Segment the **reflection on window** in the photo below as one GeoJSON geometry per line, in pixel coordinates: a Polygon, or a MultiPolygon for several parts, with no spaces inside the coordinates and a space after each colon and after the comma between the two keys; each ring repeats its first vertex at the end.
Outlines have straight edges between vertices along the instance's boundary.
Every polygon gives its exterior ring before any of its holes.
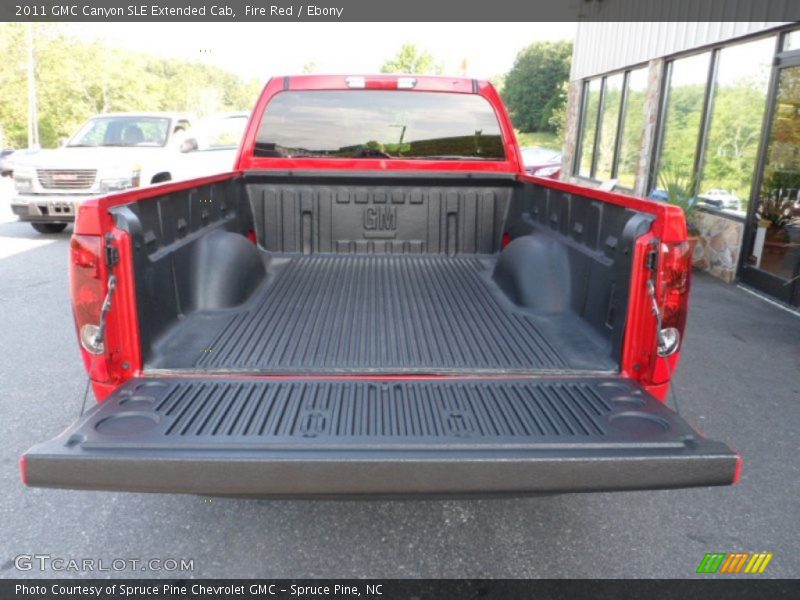
{"type": "Polygon", "coordinates": [[[201,122],[197,130],[197,137],[200,149],[213,149],[236,148],[240,145],[243,134],[248,121],[248,116],[244,115],[234,115],[213,118],[209,118],[205,122],[201,122]]]}
{"type": "Polygon", "coordinates": [[[596,179],[604,180],[612,178],[612,171],[618,122],[622,96],[623,73],[606,77],[603,99],[603,104],[599,127],[599,137],[597,147],[597,159],[595,175],[596,179]]]}
{"type": "Polygon", "coordinates": [[[580,140],[581,140],[581,146],[579,150],[579,175],[586,177],[592,176],[591,170],[594,144],[596,131],[601,85],[601,79],[591,80],[588,85],[584,87],[585,98],[580,140]]]}
{"type": "Polygon", "coordinates": [[[482,96],[452,93],[375,90],[354,90],[350,91],[291,91],[278,94],[267,106],[256,139],[256,156],[275,157],[297,157],[403,159],[460,159],[503,160],[505,156],[499,124],[491,106],[482,96]]]}
{"type": "Polygon", "coordinates": [[[725,48],[720,51],[707,141],[699,197],[707,203],[717,207],[735,210],[745,210],[750,194],[755,167],[775,41],[770,38],[725,48]]]}
{"type": "Polygon", "coordinates": [[[644,107],[648,76],[646,67],[630,71],[627,84],[627,94],[622,125],[620,149],[618,163],[617,178],[621,187],[634,189],[636,182],[636,175],[644,128],[644,107]]]}
{"type": "Polygon", "coordinates": [[[710,53],[705,53],[672,61],[666,99],[666,109],[658,172],[657,186],[663,187],[663,177],[691,178],[693,174],[697,141],[699,137],[704,97],[708,74],[710,53]]]}
{"type": "Polygon", "coordinates": [[[765,186],[774,180],[781,180],[774,184],[773,188],[800,188],[800,68],[796,67],[781,69],[776,96],[775,107],[771,131],[767,163],[765,173],[765,186]],[[791,173],[792,177],[786,176],[791,173]]]}
{"type": "Polygon", "coordinates": [[[759,191],[759,202],[756,213],[763,237],[757,235],[751,259],[757,267],[788,281],[798,278],[798,266],[800,243],[800,66],[790,66],[780,70],[779,74],[762,187],[759,191]]]}

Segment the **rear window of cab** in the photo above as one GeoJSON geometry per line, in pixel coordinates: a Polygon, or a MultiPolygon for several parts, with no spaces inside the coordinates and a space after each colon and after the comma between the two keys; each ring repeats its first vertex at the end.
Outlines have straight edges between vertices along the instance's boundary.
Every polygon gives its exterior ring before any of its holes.
{"type": "Polygon", "coordinates": [[[481,96],[475,95],[439,92],[416,92],[388,90],[337,90],[333,91],[287,91],[277,94],[266,107],[256,136],[255,156],[282,158],[352,158],[503,161],[505,155],[499,122],[491,104],[481,96]]]}

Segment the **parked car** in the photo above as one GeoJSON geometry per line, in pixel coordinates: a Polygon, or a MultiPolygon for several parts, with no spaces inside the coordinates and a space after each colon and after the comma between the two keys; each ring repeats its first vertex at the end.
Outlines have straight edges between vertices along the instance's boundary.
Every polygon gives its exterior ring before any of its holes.
{"type": "Polygon", "coordinates": [[[727,190],[714,188],[709,190],[706,192],[698,195],[698,199],[707,204],[719,208],[728,209],[737,211],[741,209],[741,201],[739,197],[727,190]]]}
{"type": "Polygon", "coordinates": [[[521,152],[525,169],[528,174],[556,179],[560,177],[562,156],[560,151],[542,147],[523,147],[521,152]]]}
{"type": "Polygon", "coordinates": [[[4,177],[11,176],[13,172],[10,161],[11,156],[15,151],[12,149],[4,149],[0,151],[0,176],[4,177]]]}
{"type": "Polygon", "coordinates": [[[699,433],[664,403],[684,337],[691,267],[684,216],[679,207],[528,175],[515,145],[512,125],[493,85],[474,79],[380,75],[275,77],[267,84],[249,121],[234,172],[92,198],[83,203],[70,245],[71,292],[80,351],[98,403],[58,436],[27,451],[20,462],[24,482],[39,487],[260,496],[307,496],[542,493],[727,485],[737,481],[741,463],[734,450],[699,433]]]}
{"type": "Polygon", "coordinates": [[[174,113],[110,113],[96,116],[89,120],[60,148],[53,150],[43,150],[15,161],[14,178],[16,193],[12,201],[12,209],[21,221],[27,221],[40,233],[55,233],[61,231],[74,219],[77,206],[86,199],[103,194],[178,179],[183,163],[179,158],[182,152],[188,152],[196,147],[191,138],[191,125],[193,120],[189,115],[174,113]]]}
{"type": "Polygon", "coordinates": [[[27,160],[32,156],[41,152],[41,148],[27,148],[25,149],[13,150],[11,154],[7,156],[2,162],[4,175],[13,176],[15,165],[27,160]]]}

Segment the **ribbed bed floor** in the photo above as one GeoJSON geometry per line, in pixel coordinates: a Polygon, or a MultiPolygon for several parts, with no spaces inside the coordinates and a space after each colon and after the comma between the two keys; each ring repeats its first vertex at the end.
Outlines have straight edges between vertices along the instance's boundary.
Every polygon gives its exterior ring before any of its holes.
{"type": "Polygon", "coordinates": [[[577,317],[537,315],[512,304],[492,280],[493,259],[473,257],[337,255],[287,256],[275,255],[269,260],[268,279],[246,304],[235,309],[193,314],[176,325],[158,344],[148,367],[253,372],[357,371],[368,372],[558,371],[572,369],[614,370],[605,342],[577,317]]]}

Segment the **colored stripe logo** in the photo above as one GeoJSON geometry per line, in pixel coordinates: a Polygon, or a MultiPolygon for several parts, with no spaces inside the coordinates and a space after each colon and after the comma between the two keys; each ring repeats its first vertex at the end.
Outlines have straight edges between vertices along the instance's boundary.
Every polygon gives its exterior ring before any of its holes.
{"type": "Polygon", "coordinates": [[[706,553],[696,570],[697,574],[763,574],[772,558],[774,553],[760,553],[741,552],[737,553],[706,553]]]}

